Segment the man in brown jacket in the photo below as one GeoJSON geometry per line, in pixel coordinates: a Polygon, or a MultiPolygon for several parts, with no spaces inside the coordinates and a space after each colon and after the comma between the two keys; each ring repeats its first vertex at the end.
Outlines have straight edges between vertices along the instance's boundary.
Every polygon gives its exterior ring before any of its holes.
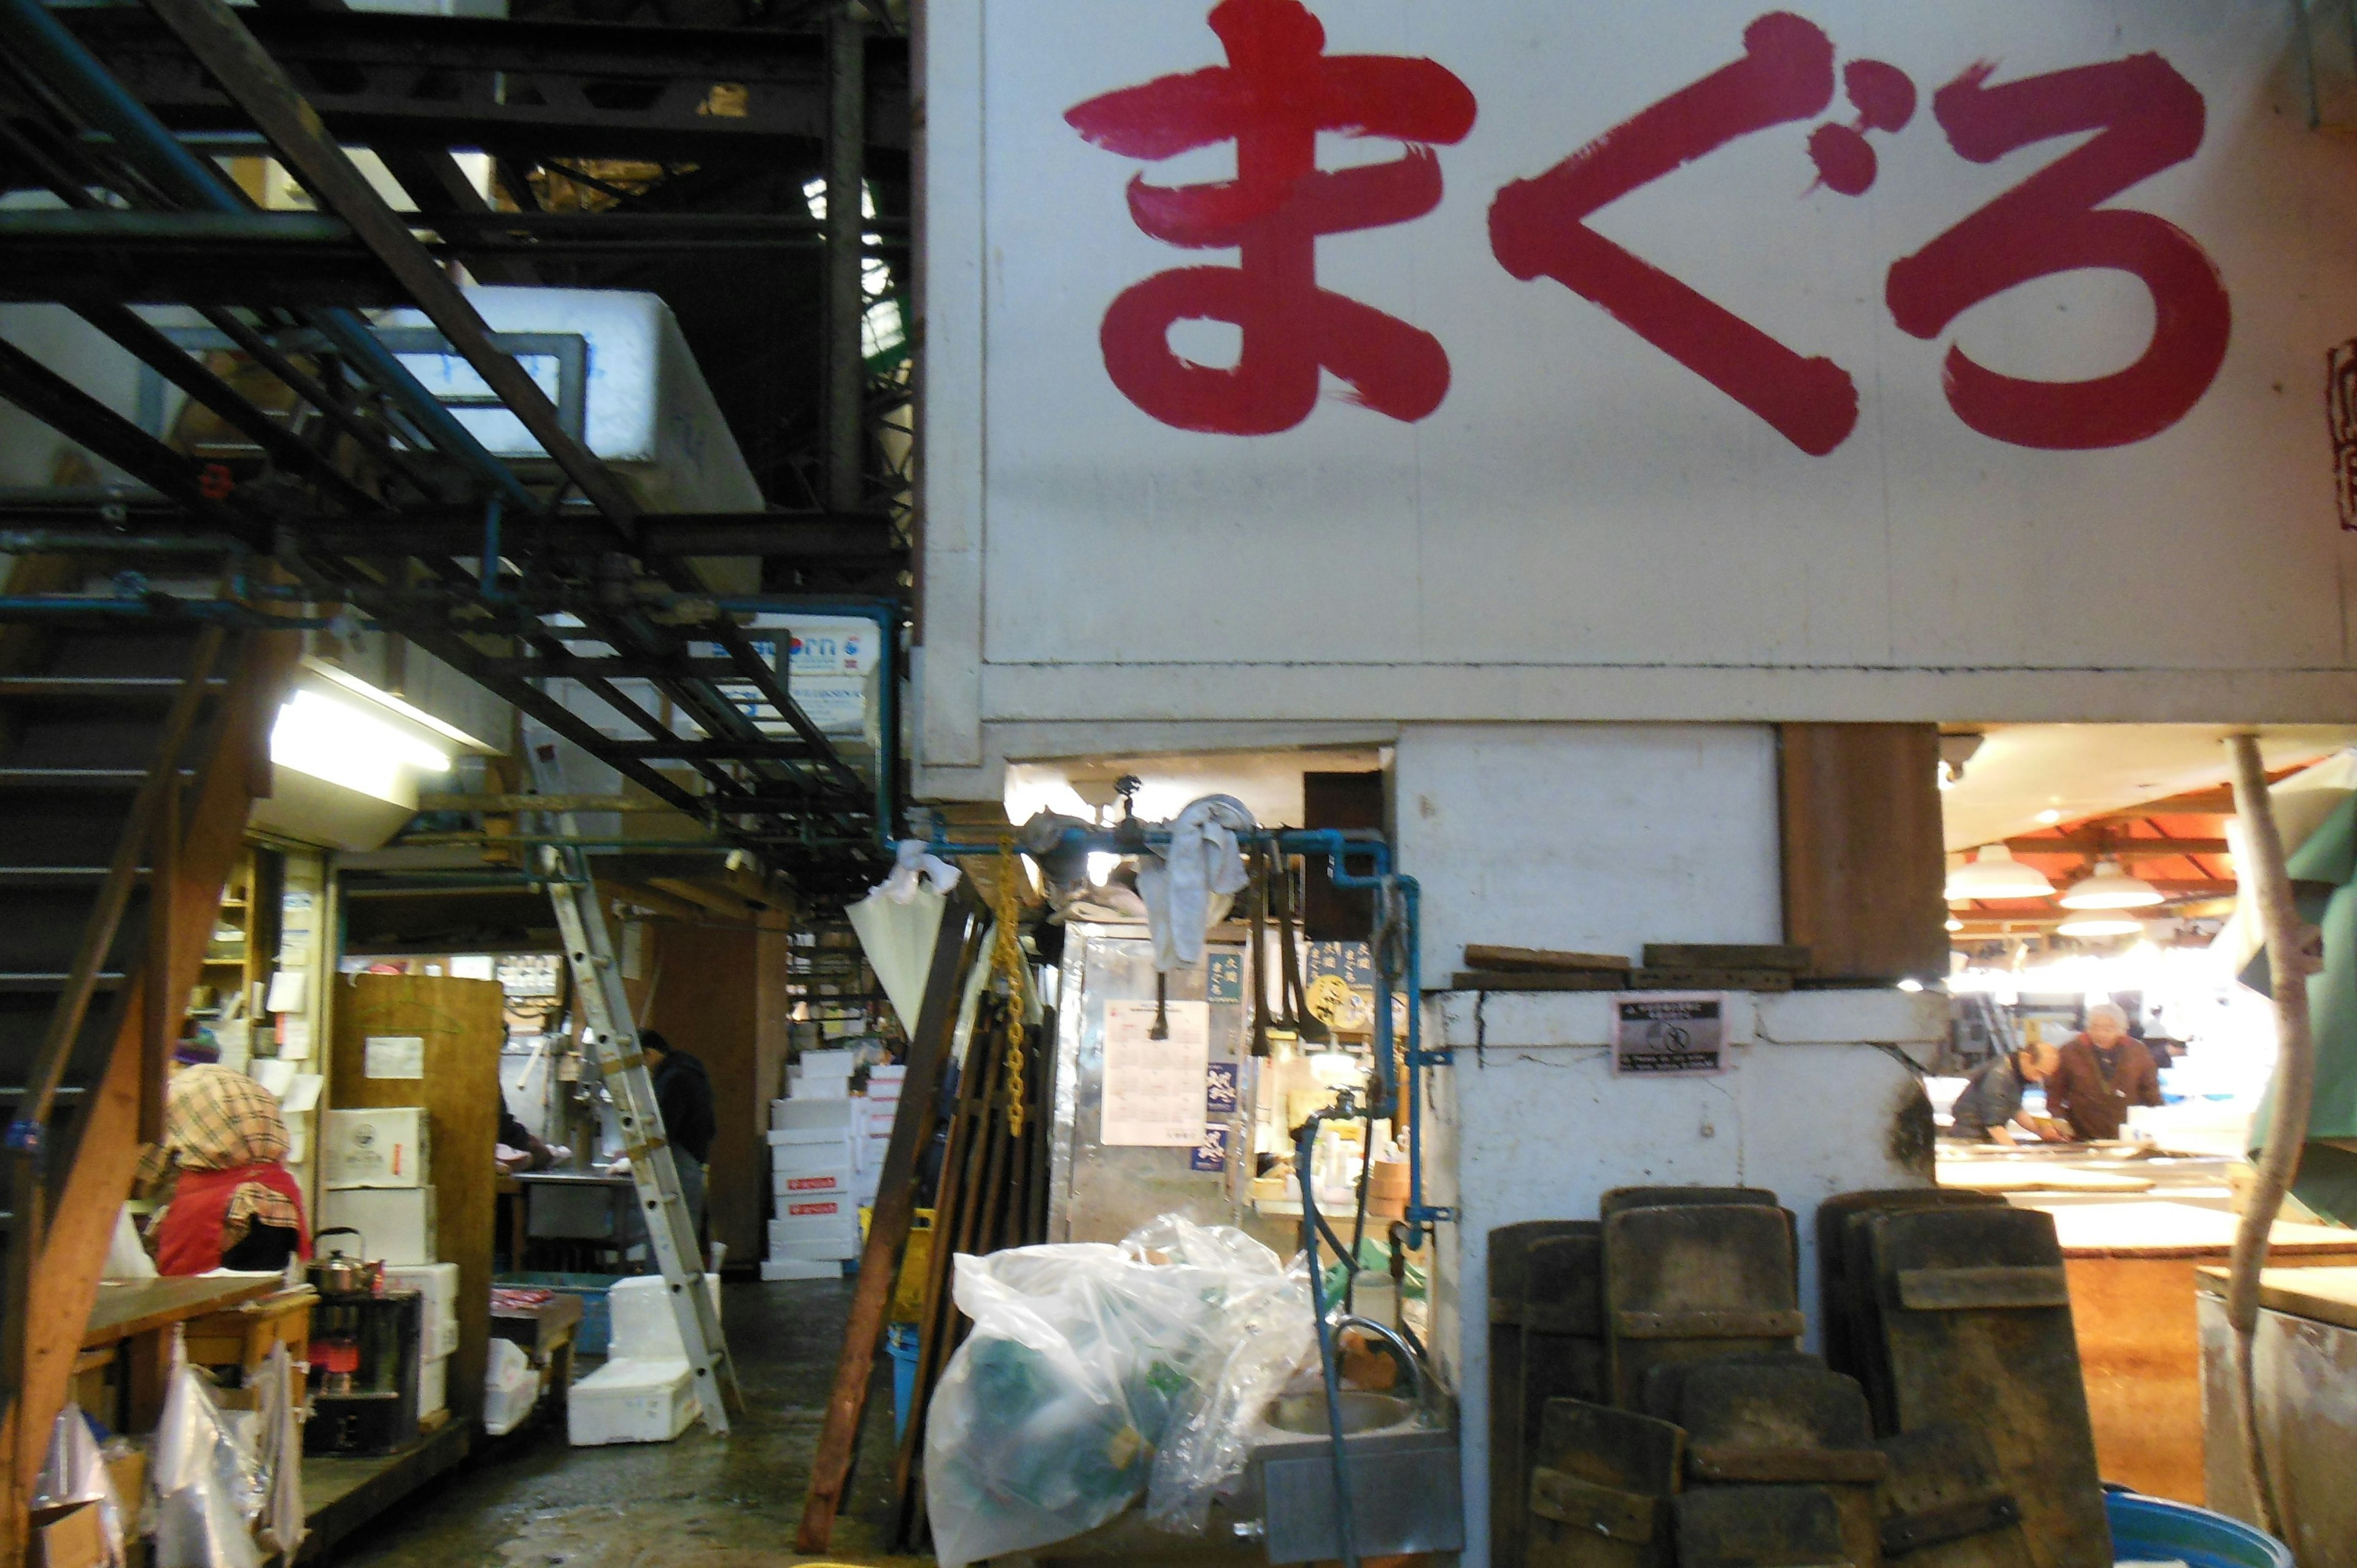
{"type": "Polygon", "coordinates": [[[2045,1085],[2050,1117],[2067,1123],[2077,1139],[2092,1142],[2119,1138],[2130,1105],[2158,1106],[2163,1103],[2153,1058],[2143,1042],[2127,1034],[2126,1014],[2115,1004],[2104,1004],[2089,1008],[2085,1031],[2061,1047],[2059,1065],[2045,1085]]]}

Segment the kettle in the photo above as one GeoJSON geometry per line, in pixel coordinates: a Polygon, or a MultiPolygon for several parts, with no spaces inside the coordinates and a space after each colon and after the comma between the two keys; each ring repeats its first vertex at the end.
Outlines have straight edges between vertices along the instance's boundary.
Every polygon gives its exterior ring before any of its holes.
{"type": "Polygon", "coordinates": [[[328,1235],[352,1234],[364,1251],[364,1238],[356,1227],[342,1226],[322,1229],[313,1235],[314,1255],[306,1267],[310,1286],[323,1294],[361,1293],[374,1294],[381,1288],[384,1265],[382,1262],[368,1262],[338,1250],[322,1256],[317,1251],[318,1243],[328,1235]]]}

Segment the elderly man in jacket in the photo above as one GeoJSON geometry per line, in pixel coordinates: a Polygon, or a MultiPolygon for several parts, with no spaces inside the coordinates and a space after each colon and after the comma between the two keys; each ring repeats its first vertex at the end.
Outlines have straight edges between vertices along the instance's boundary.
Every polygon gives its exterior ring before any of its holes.
{"type": "Polygon", "coordinates": [[[2085,1031],[2063,1046],[2046,1090],[2050,1114],[2059,1122],[2066,1122],[2077,1139],[2093,1142],[2118,1139],[2131,1106],[2158,1106],[2163,1103],[2154,1060],[2143,1042],[2127,1033],[2126,1015],[2115,1004],[2102,1004],[2088,1009],[2085,1031]]]}

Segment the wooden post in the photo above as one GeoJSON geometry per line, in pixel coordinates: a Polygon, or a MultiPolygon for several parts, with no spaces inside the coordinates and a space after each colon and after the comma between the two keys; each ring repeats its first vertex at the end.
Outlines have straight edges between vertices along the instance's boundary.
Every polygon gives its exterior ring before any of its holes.
{"type": "Polygon", "coordinates": [[[967,957],[967,931],[974,916],[963,896],[950,898],[939,929],[917,1027],[911,1034],[907,1072],[884,1165],[835,1377],[817,1450],[796,1545],[802,1552],[823,1552],[829,1549],[833,1527],[847,1485],[874,1360],[883,1334],[896,1269],[913,1219],[915,1164],[933,1129],[941,1074],[953,1030],[967,957]]]}

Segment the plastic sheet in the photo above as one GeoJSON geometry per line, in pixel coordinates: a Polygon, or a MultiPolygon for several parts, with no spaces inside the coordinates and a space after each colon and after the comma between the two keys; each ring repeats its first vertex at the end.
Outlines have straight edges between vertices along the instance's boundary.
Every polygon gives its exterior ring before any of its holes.
{"type": "Polygon", "coordinates": [[[170,1374],[163,1412],[156,1433],[151,1461],[156,1505],[154,1568],[260,1568],[263,1556],[252,1531],[268,1495],[267,1481],[254,1451],[216,1405],[202,1377],[180,1362],[170,1374]]]}
{"type": "Polygon", "coordinates": [[[37,1481],[31,1505],[36,1510],[88,1502],[97,1506],[110,1568],[119,1568],[124,1560],[126,1509],[123,1499],[118,1498],[90,1423],[78,1404],[69,1401],[55,1421],[43,1468],[37,1481]]]}
{"type": "Polygon", "coordinates": [[[1261,1385],[1280,1360],[1279,1382],[1300,1358],[1281,1325],[1297,1319],[1302,1343],[1310,1326],[1306,1282],[1289,1277],[1272,1252],[1239,1232],[1163,1216],[1119,1245],[1055,1244],[955,1259],[954,1299],[975,1326],[946,1369],[931,1405],[925,1455],[929,1509],[939,1562],[949,1568],[1071,1538],[1104,1523],[1156,1486],[1163,1517],[1200,1529],[1214,1489],[1242,1465],[1243,1437],[1237,1424],[1259,1411],[1261,1385]]]}

